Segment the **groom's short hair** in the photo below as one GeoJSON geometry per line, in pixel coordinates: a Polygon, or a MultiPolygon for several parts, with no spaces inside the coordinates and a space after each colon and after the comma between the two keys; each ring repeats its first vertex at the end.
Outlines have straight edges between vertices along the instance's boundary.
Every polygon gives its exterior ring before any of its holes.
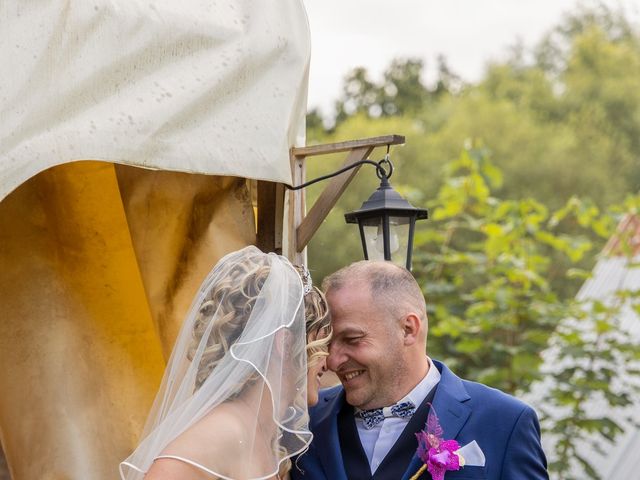
{"type": "Polygon", "coordinates": [[[355,262],[324,278],[322,285],[326,295],[355,283],[364,283],[369,286],[372,299],[379,307],[383,304],[391,315],[397,315],[400,308],[411,308],[419,315],[422,321],[426,321],[426,303],[422,292],[414,277],[407,269],[386,261],[373,261],[365,260],[355,262]]]}

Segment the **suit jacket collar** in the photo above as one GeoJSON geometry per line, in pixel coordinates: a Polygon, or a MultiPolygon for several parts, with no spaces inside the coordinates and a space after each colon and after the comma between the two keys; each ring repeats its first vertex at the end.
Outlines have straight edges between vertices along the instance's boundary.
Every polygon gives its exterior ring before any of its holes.
{"type": "Polygon", "coordinates": [[[314,442],[318,451],[318,455],[328,478],[339,480],[348,480],[344,467],[342,454],[340,448],[337,418],[340,411],[345,401],[345,393],[341,385],[321,393],[321,397],[319,401],[325,404],[320,407],[320,412],[312,427],[315,435],[314,442]]]}

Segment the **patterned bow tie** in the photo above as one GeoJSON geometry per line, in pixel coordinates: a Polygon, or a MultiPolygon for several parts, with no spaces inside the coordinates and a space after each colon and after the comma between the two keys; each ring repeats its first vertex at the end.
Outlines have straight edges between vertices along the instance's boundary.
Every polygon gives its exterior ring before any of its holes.
{"type": "Polygon", "coordinates": [[[408,401],[393,405],[389,407],[380,408],[368,410],[362,410],[356,411],[355,416],[363,419],[365,429],[370,429],[382,422],[385,418],[394,416],[402,418],[410,418],[415,413],[416,407],[412,402],[408,401]]]}

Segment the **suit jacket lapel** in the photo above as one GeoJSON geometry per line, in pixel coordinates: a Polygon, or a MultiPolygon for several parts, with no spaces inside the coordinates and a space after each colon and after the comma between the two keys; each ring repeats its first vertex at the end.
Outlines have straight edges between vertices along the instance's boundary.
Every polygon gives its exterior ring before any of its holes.
{"type": "Polygon", "coordinates": [[[314,442],[317,446],[318,455],[328,478],[339,480],[347,480],[347,476],[344,468],[338,433],[338,425],[337,420],[338,414],[344,402],[344,392],[342,389],[331,398],[327,397],[323,400],[329,403],[322,416],[317,421],[314,428],[315,435],[314,442]]]}
{"type": "MultiPolygon", "coordinates": [[[[436,391],[432,405],[433,409],[437,415],[444,432],[443,437],[448,440],[455,439],[471,414],[471,408],[465,404],[470,398],[461,380],[442,363],[432,359],[433,364],[437,367],[441,374],[441,378],[436,391]]],[[[407,480],[421,467],[423,463],[415,453],[411,462],[402,479],[407,480]]]]}
{"type": "Polygon", "coordinates": [[[358,479],[372,480],[369,462],[360,440],[358,430],[355,422],[353,406],[348,405],[345,401],[338,415],[338,433],[344,468],[349,480],[358,479]]]}

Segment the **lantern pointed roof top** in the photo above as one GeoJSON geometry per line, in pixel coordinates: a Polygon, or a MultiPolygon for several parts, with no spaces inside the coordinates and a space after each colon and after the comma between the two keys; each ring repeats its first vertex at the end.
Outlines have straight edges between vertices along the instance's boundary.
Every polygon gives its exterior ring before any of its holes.
{"type": "Polygon", "coordinates": [[[370,215],[377,215],[384,211],[388,212],[390,215],[408,213],[415,214],[417,219],[424,219],[428,218],[428,211],[425,209],[417,208],[412,205],[399,194],[390,184],[387,177],[382,177],[380,185],[366,201],[362,205],[360,209],[345,214],[345,219],[347,223],[356,223],[358,217],[362,217],[370,215]]]}

